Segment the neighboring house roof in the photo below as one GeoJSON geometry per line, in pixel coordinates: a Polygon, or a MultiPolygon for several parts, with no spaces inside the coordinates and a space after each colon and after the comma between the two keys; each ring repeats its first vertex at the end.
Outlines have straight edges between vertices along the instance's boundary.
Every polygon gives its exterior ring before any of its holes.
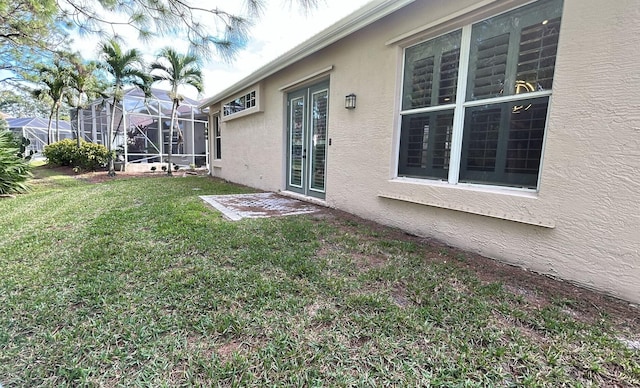
{"type": "MultiPolygon", "coordinates": [[[[10,129],[11,128],[35,128],[39,129],[48,130],[48,120],[36,117],[31,117],[27,118],[10,118],[6,119],[10,129]]],[[[64,130],[71,131],[71,127],[69,122],[65,121],[59,120],[59,129],[64,130]]],[[[55,128],[55,120],[52,123],[52,128],[55,128]]]]}
{"type": "Polygon", "coordinates": [[[374,0],[353,13],[312,37],[256,71],[240,81],[219,93],[202,101],[198,108],[202,109],[240,92],[245,88],[262,80],[296,62],[312,54],[359,30],[415,1],[416,0],[374,0]]]}

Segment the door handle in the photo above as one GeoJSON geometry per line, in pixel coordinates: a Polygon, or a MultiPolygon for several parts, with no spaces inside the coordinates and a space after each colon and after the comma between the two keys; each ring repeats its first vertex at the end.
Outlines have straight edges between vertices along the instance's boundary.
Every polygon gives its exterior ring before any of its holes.
{"type": "Polygon", "coordinates": [[[306,159],[306,156],[307,152],[306,147],[304,150],[303,148],[303,153],[302,158],[305,159],[306,159]]]}

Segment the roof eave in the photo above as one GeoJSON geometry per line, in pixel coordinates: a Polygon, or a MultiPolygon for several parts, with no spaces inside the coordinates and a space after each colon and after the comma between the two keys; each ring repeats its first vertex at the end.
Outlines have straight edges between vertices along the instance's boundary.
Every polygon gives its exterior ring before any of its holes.
{"type": "Polygon", "coordinates": [[[302,59],[332,44],[415,1],[416,0],[374,0],[363,7],[324,30],[265,65],[243,79],[217,94],[204,100],[198,105],[200,109],[211,106],[251,85],[256,83],[302,59]]]}

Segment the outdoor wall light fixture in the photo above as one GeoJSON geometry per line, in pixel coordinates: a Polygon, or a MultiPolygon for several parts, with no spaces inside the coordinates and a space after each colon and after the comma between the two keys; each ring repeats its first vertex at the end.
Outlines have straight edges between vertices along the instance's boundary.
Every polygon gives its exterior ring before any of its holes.
{"type": "Polygon", "coordinates": [[[356,107],[356,95],[352,93],[345,97],[345,108],[348,109],[355,109],[356,107]]]}

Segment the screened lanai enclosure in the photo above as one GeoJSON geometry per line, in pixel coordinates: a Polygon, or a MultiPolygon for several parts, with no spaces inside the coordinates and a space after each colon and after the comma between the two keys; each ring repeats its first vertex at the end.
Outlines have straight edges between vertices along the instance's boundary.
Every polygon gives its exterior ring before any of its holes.
{"type": "Polygon", "coordinates": [[[47,144],[60,140],[73,138],[72,130],[68,121],[59,120],[57,123],[53,120],[50,128],[48,119],[34,117],[27,118],[10,118],[6,119],[8,125],[14,136],[27,138],[30,142],[26,149],[26,155],[41,153],[47,144]]]}
{"type": "MultiPolygon", "coordinates": [[[[166,162],[169,146],[172,101],[167,90],[152,89],[150,96],[146,97],[141,89],[133,88],[125,91],[122,101],[115,109],[115,116],[112,116],[112,99],[108,98],[96,100],[85,109],[71,111],[71,121],[74,131],[78,128],[79,137],[87,141],[106,145],[112,118],[115,117],[115,121],[112,145],[117,154],[117,160],[126,163],[124,165],[166,162]]],[[[203,167],[208,166],[206,133],[207,125],[207,115],[199,111],[197,107],[198,102],[185,97],[180,103],[173,132],[172,151],[171,161],[176,165],[203,167]]]]}

